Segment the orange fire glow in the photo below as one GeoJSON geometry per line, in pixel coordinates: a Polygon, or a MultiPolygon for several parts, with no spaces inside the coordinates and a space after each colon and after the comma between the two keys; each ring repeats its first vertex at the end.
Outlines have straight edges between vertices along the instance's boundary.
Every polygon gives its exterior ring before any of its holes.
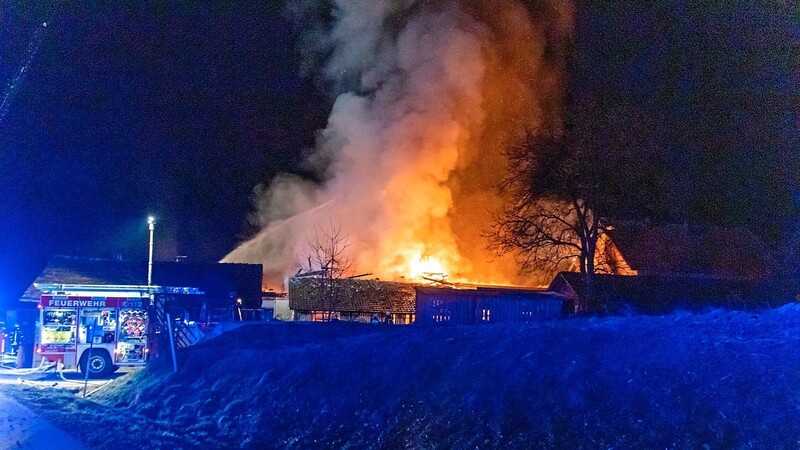
{"type": "Polygon", "coordinates": [[[425,276],[438,275],[442,276],[447,274],[447,272],[438,258],[424,256],[415,261],[412,259],[409,270],[409,276],[412,278],[420,278],[425,276]]]}
{"type": "Polygon", "coordinates": [[[415,6],[404,11],[392,2],[369,2],[357,8],[340,7],[332,34],[336,48],[325,69],[329,76],[345,75],[344,87],[359,79],[359,87],[336,97],[325,129],[319,133],[316,162],[326,163],[323,185],[281,175],[259,192],[258,221],[262,231],[226,256],[222,262],[249,262],[263,264],[267,284],[277,287],[300,269],[308,269],[309,237],[320,224],[333,223],[349,236],[351,265],[355,273],[371,273],[384,280],[421,281],[424,275],[457,283],[539,285],[540,280],[520,276],[513,257],[498,258],[487,250],[486,232],[504,200],[496,191],[507,165],[502,149],[526,129],[531,129],[559,115],[559,93],[562,89],[561,62],[551,52],[569,32],[572,14],[567,2],[554,2],[533,8],[518,0],[464,0],[431,7],[415,6]]]}

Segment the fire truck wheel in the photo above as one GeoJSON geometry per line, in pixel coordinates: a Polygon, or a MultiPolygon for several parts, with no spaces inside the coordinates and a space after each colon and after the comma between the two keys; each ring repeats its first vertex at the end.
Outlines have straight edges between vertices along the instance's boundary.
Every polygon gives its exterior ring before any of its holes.
{"type": "Polygon", "coordinates": [[[110,374],[113,370],[113,365],[110,357],[106,351],[102,350],[91,353],[91,358],[88,358],[88,354],[85,354],[81,359],[79,366],[83,374],[86,374],[87,366],[87,359],[88,363],[89,377],[94,378],[104,377],[110,374]]]}

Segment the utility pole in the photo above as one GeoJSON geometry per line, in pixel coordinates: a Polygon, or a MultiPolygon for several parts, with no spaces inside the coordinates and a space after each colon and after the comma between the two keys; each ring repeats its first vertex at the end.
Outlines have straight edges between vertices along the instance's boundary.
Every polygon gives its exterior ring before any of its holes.
{"type": "Polygon", "coordinates": [[[153,216],[148,216],[149,236],[149,251],[148,266],[147,285],[150,286],[152,285],[152,276],[153,254],[153,248],[154,226],[155,220],[153,216]]]}

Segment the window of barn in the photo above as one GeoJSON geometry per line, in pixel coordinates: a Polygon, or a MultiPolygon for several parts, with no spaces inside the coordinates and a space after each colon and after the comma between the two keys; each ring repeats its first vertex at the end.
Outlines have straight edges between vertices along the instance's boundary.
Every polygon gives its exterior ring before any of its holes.
{"type": "Polygon", "coordinates": [[[330,320],[336,320],[340,319],[340,312],[331,312],[331,313],[324,311],[312,311],[311,318],[311,322],[322,322],[330,320]]]}
{"type": "Polygon", "coordinates": [[[450,318],[449,314],[435,314],[433,317],[434,321],[439,322],[446,322],[450,320],[450,318]]]}
{"type": "Polygon", "coordinates": [[[403,324],[401,325],[410,324],[413,320],[413,315],[409,314],[400,314],[394,313],[390,316],[392,316],[392,323],[395,324],[403,324]]]}

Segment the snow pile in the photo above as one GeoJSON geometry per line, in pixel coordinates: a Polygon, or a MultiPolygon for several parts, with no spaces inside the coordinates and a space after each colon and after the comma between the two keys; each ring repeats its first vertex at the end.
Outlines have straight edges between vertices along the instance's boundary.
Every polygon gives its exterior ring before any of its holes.
{"type": "MultiPolygon", "coordinates": [[[[26,383],[17,386],[7,385],[2,386],[3,393],[11,396],[89,448],[98,450],[109,449],[135,449],[162,450],[191,449],[201,448],[205,444],[183,433],[170,424],[156,421],[143,416],[76,397],[81,389],[48,388],[43,382],[34,384],[26,383]]],[[[51,436],[50,448],[57,449],[64,443],[55,440],[57,436],[51,436]]],[[[33,448],[19,442],[17,448],[33,448]]],[[[31,433],[37,433],[41,430],[32,429],[31,433]]],[[[30,426],[22,422],[22,426],[30,426]]]]}
{"type": "Polygon", "coordinates": [[[652,317],[622,317],[563,320],[527,326],[485,326],[428,328],[335,324],[282,324],[244,327],[181,354],[180,371],[173,375],[166,366],[153,366],[101,396],[102,401],[178,425],[194,440],[244,448],[373,447],[453,448],[610,447],[786,447],[800,444],[796,417],[800,409],[800,359],[797,350],[800,340],[800,306],[791,305],[758,314],[725,311],[652,317]]]}
{"type": "Polygon", "coordinates": [[[527,326],[397,327],[382,325],[288,323],[245,326],[179,353],[179,373],[172,374],[170,361],[161,361],[136,374],[120,378],[92,397],[97,404],[62,391],[17,388],[11,393],[61,427],[94,448],[204,448],[555,448],[667,448],[796,448],[800,443],[797,415],[800,410],[800,306],[793,304],[756,314],[716,310],[705,313],[556,320],[527,326]]]}

